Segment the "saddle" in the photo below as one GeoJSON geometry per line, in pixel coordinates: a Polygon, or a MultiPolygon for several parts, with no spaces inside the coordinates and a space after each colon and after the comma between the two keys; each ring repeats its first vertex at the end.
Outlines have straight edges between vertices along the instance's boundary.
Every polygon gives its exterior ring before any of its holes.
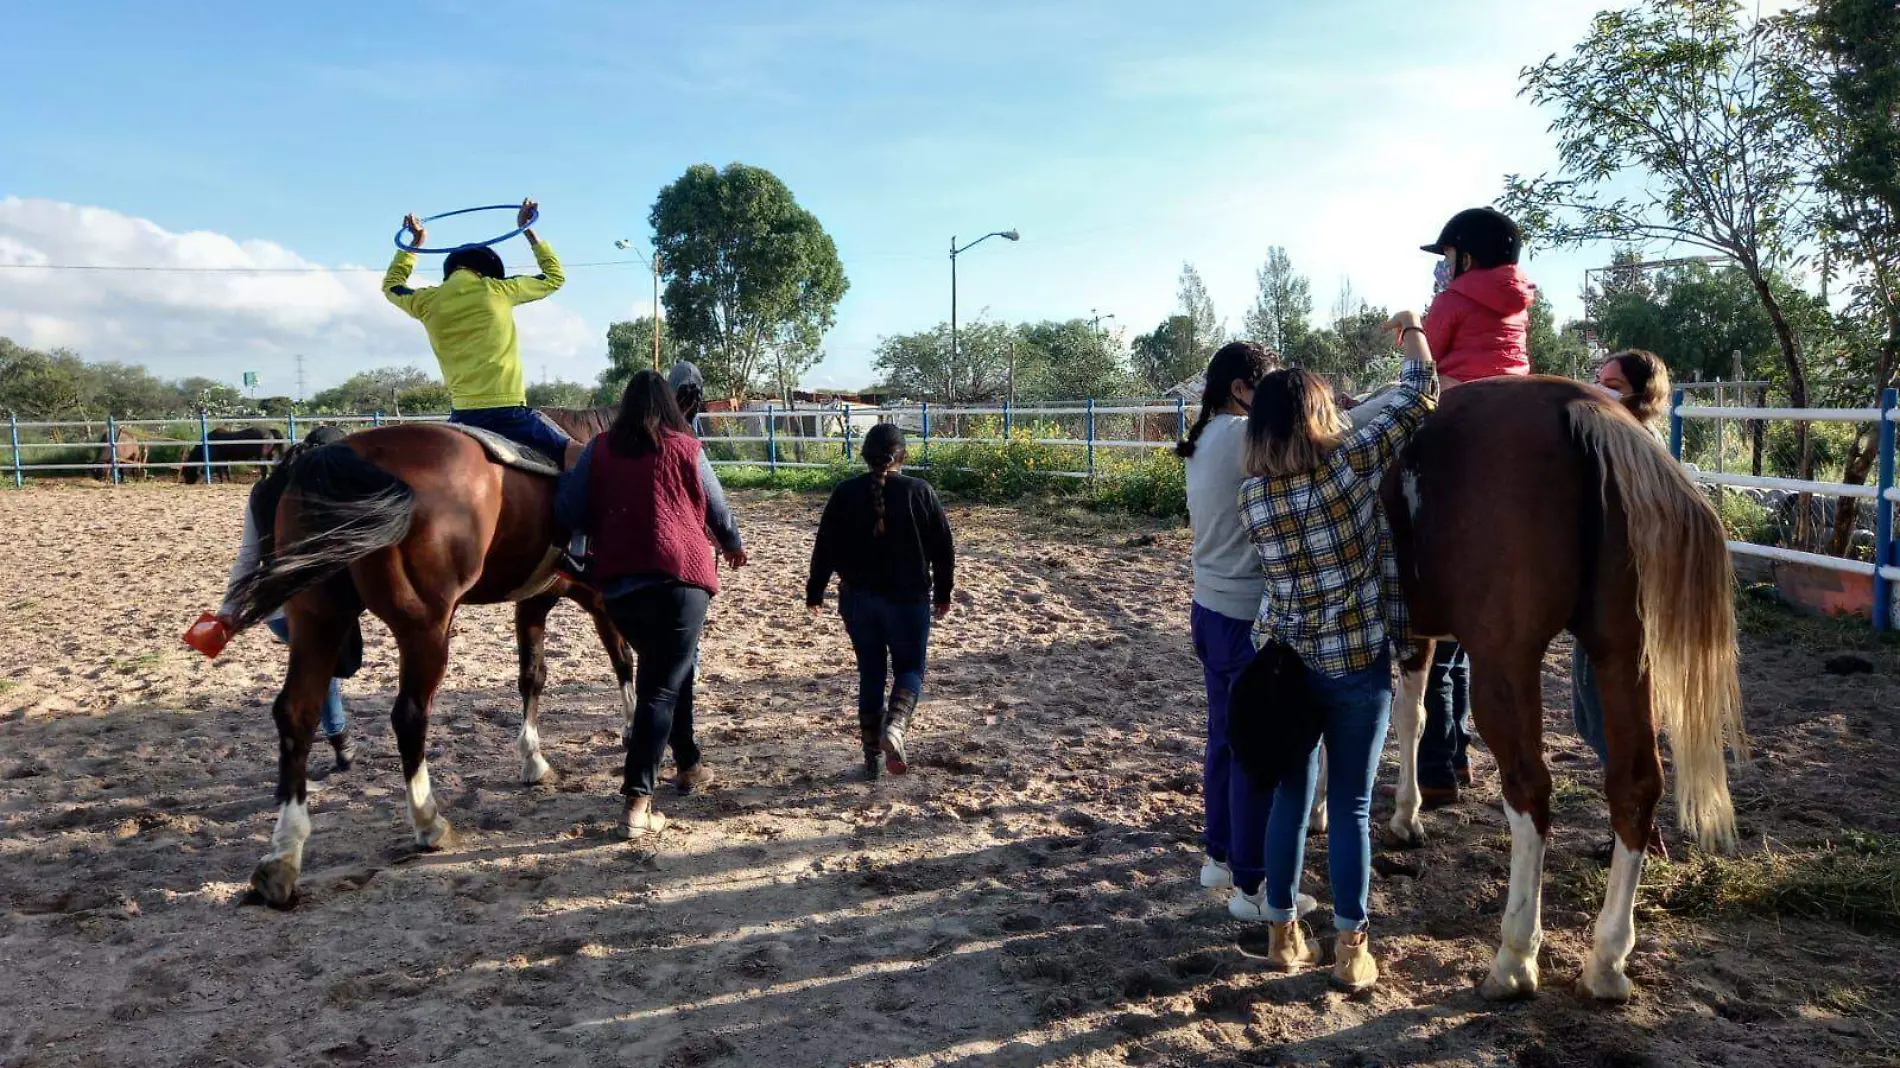
{"type": "Polygon", "coordinates": [[[441,424],[468,435],[481,444],[490,460],[503,466],[546,477],[556,477],[562,472],[559,464],[541,453],[488,430],[464,424],[450,422],[441,424]]]}

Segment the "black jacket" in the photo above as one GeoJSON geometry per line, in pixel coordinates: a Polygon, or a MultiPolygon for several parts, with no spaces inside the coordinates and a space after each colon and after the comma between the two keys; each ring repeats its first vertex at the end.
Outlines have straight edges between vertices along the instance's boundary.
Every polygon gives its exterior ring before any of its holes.
{"type": "Polygon", "coordinates": [[[886,531],[881,535],[875,533],[876,516],[873,495],[875,476],[868,474],[850,479],[834,489],[824,510],[813,551],[806,593],[807,605],[820,605],[832,574],[839,574],[841,585],[897,600],[931,601],[948,605],[954,582],[954,545],[947,519],[933,488],[924,481],[899,474],[885,476],[886,531]]]}

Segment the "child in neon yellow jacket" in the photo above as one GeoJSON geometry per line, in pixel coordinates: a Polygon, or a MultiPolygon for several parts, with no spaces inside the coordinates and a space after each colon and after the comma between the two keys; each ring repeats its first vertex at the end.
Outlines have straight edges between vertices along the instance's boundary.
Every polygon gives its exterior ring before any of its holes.
{"type": "MultiPolygon", "coordinates": [[[[500,255],[487,246],[465,246],[450,253],[444,263],[444,282],[441,286],[417,289],[406,285],[416,261],[413,253],[399,250],[387,271],[382,288],[387,299],[423,324],[453,400],[450,421],[486,429],[540,452],[568,468],[582,448],[551,421],[528,406],[513,311],[515,306],[544,298],[563,286],[564,274],[554,251],[531,230],[524,230],[541,273],[534,276],[505,276],[500,255]]],[[[411,213],[402,223],[420,247],[427,237],[421,222],[411,213]]],[[[523,200],[516,225],[525,228],[538,207],[533,200],[523,200]]]]}

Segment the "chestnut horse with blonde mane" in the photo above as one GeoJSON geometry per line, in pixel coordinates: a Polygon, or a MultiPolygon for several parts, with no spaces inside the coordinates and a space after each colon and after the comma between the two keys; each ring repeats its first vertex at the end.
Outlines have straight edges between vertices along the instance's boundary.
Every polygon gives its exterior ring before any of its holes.
{"type": "Polygon", "coordinates": [[[1415,761],[1432,639],[1455,638],[1470,652],[1472,716],[1498,767],[1513,848],[1501,946],[1481,992],[1492,998],[1526,997],[1537,990],[1542,868],[1550,824],[1551,777],[1542,755],[1541,667],[1548,644],[1561,631],[1570,630],[1590,658],[1600,690],[1608,751],[1605,784],[1616,839],[1605,899],[1579,985],[1589,997],[1620,1002],[1632,993],[1623,965],[1634,943],[1633,908],[1652,816],[1664,788],[1656,728],[1669,734],[1681,823],[1708,847],[1731,846],[1735,827],[1723,749],[1746,759],[1737,676],[1731,566],[1719,518],[1666,450],[1618,403],[1573,381],[1535,377],[1486,379],[1449,390],[1403,451],[1382,485],[1382,502],[1391,526],[1415,643],[1403,666],[1394,722],[1400,760],[1399,798],[1388,829],[1400,844],[1423,841],[1415,761]]]}
{"type": "MultiPolygon", "coordinates": [[[[289,670],[272,710],[279,732],[278,820],[269,851],[253,873],[251,886],[270,906],[292,906],[310,825],[306,793],[307,754],[338,653],[365,608],[387,623],[400,652],[398,693],[391,717],[402,764],[415,841],[424,851],[453,848],[454,832],[433,798],[423,749],[431,706],[448,664],[451,623],[460,605],[514,602],[523,716],[517,743],[523,782],[544,782],[552,772],[539,747],[538,713],[546,672],[543,648],[547,616],[559,599],[571,599],[591,616],[616,674],[627,716],[631,718],[632,653],[607,616],[601,595],[554,570],[556,531],[552,513],[555,479],[493,462],[477,439],[443,424],[415,423],[364,430],[297,457],[280,475],[285,479],[265,563],[234,591],[237,631],[285,608],[290,630],[289,670]]],[[[546,409],[546,414],[581,441],[605,429],[612,409],[546,409]]]]}

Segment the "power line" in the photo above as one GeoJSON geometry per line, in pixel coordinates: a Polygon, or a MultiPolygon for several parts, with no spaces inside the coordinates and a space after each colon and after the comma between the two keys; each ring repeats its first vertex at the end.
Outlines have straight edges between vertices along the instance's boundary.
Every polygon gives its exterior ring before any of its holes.
{"type": "MultiPolygon", "coordinates": [[[[191,266],[138,266],[134,264],[0,264],[0,270],[105,270],[115,272],[147,272],[151,274],[383,274],[391,268],[368,268],[364,266],[347,266],[343,268],[328,268],[324,266],[309,266],[305,268],[195,268],[191,266]]],[[[578,268],[599,268],[603,266],[647,266],[636,260],[595,260],[578,264],[561,264],[563,271],[578,268]]],[[[539,270],[526,266],[509,266],[506,270],[539,270]]]]}

